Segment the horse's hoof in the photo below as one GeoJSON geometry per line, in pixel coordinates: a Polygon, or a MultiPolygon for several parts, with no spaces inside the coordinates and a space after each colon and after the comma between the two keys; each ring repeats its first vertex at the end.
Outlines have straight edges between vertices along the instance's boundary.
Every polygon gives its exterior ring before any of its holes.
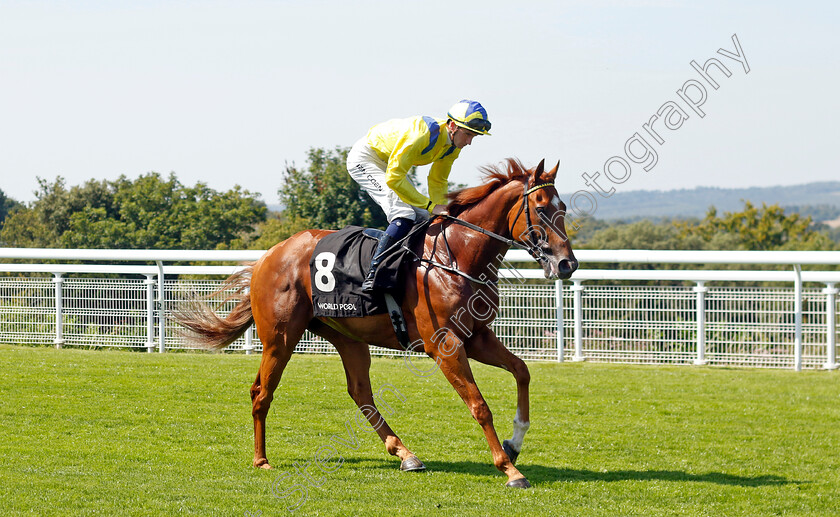
{"type": "Polygon", "coordinates": [[[402,471],[422,471],[426,469],[425,465],[415,456],[411,456],[401,462],[400,469],[402,471]]]}
{"type": "Polygon", "coordinates": [[[519,488],[530,488],[531,486],[527,479],[523,477],[523,478],[514,479],[506,483],[506,487],[519,488]]]}
{"type": "Polygon", "coordinates": [[[274,468],[269,464],[267,460],[263,459],[264,460],[255,460],[252,467],[257,468],[263,469],[270,470],[274,468]]]}
{"type": "Polygon", "coordinates": [[[515,464],[518,457],[519,453],[513,449],[509,440],[504,440],[502,445],[504,451],[509,457],[512,464],[515,464]]]}

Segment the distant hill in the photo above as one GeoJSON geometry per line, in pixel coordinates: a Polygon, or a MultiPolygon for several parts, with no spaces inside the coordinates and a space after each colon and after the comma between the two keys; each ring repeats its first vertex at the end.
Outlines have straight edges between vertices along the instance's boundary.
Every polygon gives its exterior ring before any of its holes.
{"type": "MultiPolygon", "coordinates": [[[[840,214],[840,182],[817,182],[791,186],[755,187],[740,189],[729,189],[710,187],[664,191],[640,191],[618,192],[608,198],[598,197],[598,207],[594,215],[595,219],[610,220],[619,219],[704,217],[709,206],[715,206],[719,214],[740,210],[743,206],[743,200],[747,200],[760,207],[763,202],[769,205],[778,204],[788,212],[797,212],[810,216],[816,221],[825,221],[837,218],[840,214]]],[[[568,203],[572,193],[561,194],[561,198],[568,203]]]]}
{"type": "MultiPolygon", "coordinates": [[[[692,189],[617,192],[609,198],[597,197],[598,205],[594,218],[602,220],[656,218],[673,218],[704,217],[708,208],[713,205],[717,208],[719,214],[740,210],[743,206],[743,200],[748,200],[759,207],[763,203],[770,205],[778,203],[789,213],[796,212],[812,217],[814,221],[820,222],[834,220],[840,217],[840,182],[817,182],[791,186],[755,187],[740,189],[728,189],[713,187],[700,187],[692,189]]],[[[278,212],[283,211],[283,206],[278,204],[270,204],[267,209],[278,212]]],[[[568,204],[572,193],[561,194],[562,199],[568,204]]]]}

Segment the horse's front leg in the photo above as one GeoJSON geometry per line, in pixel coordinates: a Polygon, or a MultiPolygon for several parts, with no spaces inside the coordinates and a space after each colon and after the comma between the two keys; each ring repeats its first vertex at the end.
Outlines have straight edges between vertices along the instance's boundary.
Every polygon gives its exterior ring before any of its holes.
{"type": "Polygon", "coordinates": [[[510,352],[501,342],[492,330],[486,327],[478,330],[465,346],[468,357],[489,365],[498,367],[511,372],[515,379],[517,387],[517,408],[513,423],[513,435],[511,439],[503,441],[503,448],[510,458],[511,462],[515,463],[522,447],[524,437],[530,425],[529,412],[529,395],[530,373],[525,362],[510,352]]]}
{"type": "Polygon", "coordinates": [[[441,371],[469,408],[472,415],[482,428],[492,453],[494,465],[509,478],[506,486],[525,488],[530,487],[530,483],[516,468],[508,455],[503,449],[493,424],[493,417],[488,405],[479,390],[476,384],[468,362],[467,354],[464,348],[452,342],[457,340],[447,340],[447,344],[426,351],[432,358],[439,362],[441,371]]]}

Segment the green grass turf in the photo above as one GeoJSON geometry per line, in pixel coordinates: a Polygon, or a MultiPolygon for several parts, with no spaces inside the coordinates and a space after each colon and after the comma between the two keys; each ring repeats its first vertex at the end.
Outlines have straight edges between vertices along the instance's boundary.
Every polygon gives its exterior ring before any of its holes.
{"type": "MultiPolygon", "coordinates": [[[[837,515],[840,503],[840,372],[727,369],[720,368],[531,363],[532,422],[518,465],[534,486],[531,490],[505,489],[503,476],[493,468],[485,438],[463,404],[440,373],[418,379],[397,359],[374,359],[372,371],[373,387],[392,384],[405,398],[388,397],[394,411],[387,421],[429,468],[423,473],[399,473],[397,459],[388,455],[377,436],[356,426],[355,407],[345,390],[343,371],[338,357],[295,355],[287,368],[268,420],[268,454],[275,471],[252,469],[252,427],[248,389],[258,366],[259,356],[204,354],[155,354],[0,346],[0,515],[285,515],[302,491],[292,493],[295,483],[304,483],[293,466],[310,462],[323,445],[332,443],[344,462],[326,475],[311,463],[307,469],[321,486],[307,488],[306,498],[293,515],[744,515],[837,515]],[[329,440],[331,436],[348,437],[346,425],[355,426],[357,450],[329,440]]],[[[515,407],[514,382],[508,373],[474,363],[475,376],[493,411],[501,438],[510,438],[515,407]]]]}

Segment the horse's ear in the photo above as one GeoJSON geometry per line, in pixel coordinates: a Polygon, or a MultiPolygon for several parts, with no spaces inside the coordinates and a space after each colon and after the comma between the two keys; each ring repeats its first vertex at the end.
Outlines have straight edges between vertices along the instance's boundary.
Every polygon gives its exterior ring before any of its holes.
{"type": "Polygon", "coordinates": [[[535,182],[546,183],[553,183],[555,179],[557,173],[559,169],[560,161],[558,161],[554,168],[549,171],[545,171],[544,158],[539,164],[536,169],[534,174],[534,178],[535,182]]]}
{"type": "Polygon", "coordinates": [[[545,159],[542,159],[539,163],[534,172],[532,184],[535,184],[540,180],[543,175],[545,171],[544,169],[544,165],[545,159]]]}
{"type": "Polygon", "coordinates": [[[554,182],[560,165],[559,159],[554,168],[544,173],[542,179],[546,182],[554,182]]]}

